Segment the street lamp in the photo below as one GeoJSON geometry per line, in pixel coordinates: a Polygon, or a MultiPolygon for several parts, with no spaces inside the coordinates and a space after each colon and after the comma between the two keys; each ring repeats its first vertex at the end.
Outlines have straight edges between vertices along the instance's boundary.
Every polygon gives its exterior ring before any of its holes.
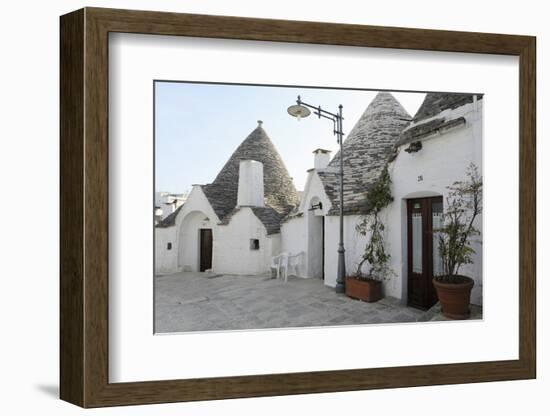
{"type": "Polygon", "coordinates": [[[345,262],[345,252],[343,239],[344,229],[343,198],[343,179],[344,175],[343,162],[343,119],[342,112],[343,106],[340,104],[338,108],[338,113],[332,113],[321,108],[321,106],[313,106],[302,101],[299,95],[295,104],[289,107],[287,111],[291,116],[295,117],[299,120],[302,118],[308,117],[311,113],[310,108],[314,110],[313,113],[320,118],[322,117],[333,121],[333,134],[337,136],[337,141],[340,146],[340,170],[339,175],[340,189],[340,193],[339,197],[340,203],[339,211],[340,215],[339,228],[338,260],[338,267],[335,291],[338,293],[345,293],[345,277],[346,273],[345,262]]]}

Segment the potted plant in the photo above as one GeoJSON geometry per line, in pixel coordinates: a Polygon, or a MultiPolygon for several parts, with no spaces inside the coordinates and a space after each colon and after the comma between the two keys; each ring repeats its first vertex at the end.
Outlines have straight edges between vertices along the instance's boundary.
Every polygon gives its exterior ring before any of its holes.
{"type": "Polygon", "coordinates": [[[440,302],[444,316],[453,319],[467,319],[470,315],[469,307],[471,291],[474,285],[473,279],[460,274],[460,266],[473,263],[472,257],[476,252],[471,246],[473,237],[480,234],[474,225],[475,219],[482,213],[482,179],[475,164],[470,164],[467,170],[467,181],[458,181],[448,187],[449,193],[446,199],[446,208],[443,214],[441,227],[433,232],[437,232],[439,252],[443,266],[443,274],[432,279],[440,302]]]}
{"type": "Polygon", "coordinates": [[[356,226],[356,231],[362,235],[370,235],[365,250],[358,264],[355,274],[350,276],[346,277],[346,295],[353,298],[369,302],[376,302],[382,298],[382,281],[388,279],[394,274],[389,265],[390,255],[386,250],[384,236],[385,227],[379,216],[380,212],[394,200],[391,194],[391,179],[386,166],[379,179],[368,191],[366,203],[367,211],[356,226]],[[368,273],[363,273],[362,269],[366,262],[370,265],[368,273]]]}

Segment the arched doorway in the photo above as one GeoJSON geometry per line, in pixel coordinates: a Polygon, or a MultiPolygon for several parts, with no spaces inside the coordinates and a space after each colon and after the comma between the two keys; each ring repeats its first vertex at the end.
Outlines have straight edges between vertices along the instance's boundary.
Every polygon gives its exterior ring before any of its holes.
{"type": "Polygon", "coordinates": [[[315,197],[310,200],[307,213],[308,235],[308,247],[307,254],[308,276],[325,280],[325,218],[322,203],[318,197],[315,197]]]}
{"type": "Polygon", "coordinates": [[[213,232],[211,222],[208,216],[201,211],[192,211],[183,218],[179,231],[178,264],[179,269],[183,271],[204,271],[212,268],[213,246],[213,232]]]}

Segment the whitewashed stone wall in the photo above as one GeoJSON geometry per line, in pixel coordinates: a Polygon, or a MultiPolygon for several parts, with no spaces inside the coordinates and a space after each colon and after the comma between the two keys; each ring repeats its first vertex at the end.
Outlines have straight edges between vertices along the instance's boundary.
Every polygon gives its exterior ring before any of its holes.
{"type": "MultiPolygon", "coordinates": [[[[466,179],[466,169],[471,162],[475,163],[482,173],[482,119],[482,100],[475,104],[471,103],[453,110],[447,110],[436,117],[447,116],[451,118],[465,117],[466,124],[443,134],[423,141],[421,151],[408,154],[402,149],[408,146],[403,146],[394,162],[390,164],[389,168],[392,179],[392,192],[394,201],[384,214],[386,220],[387,243],[392,257],[391,265],[398,276],[385,284],[386,294],[406,300],[407,288],[407,244],[406,199],[443,195],[445,211],[445,198],[448,192],[446,187],[456,181],[466,179]]],[[[475,251],[474,264],[463,267],[460,272],[473,278],[476,282],[472,294],[472,303],[481,304],[482,298],[482,244],[478,242],[473,245],[475,251]]],[[[478,229],[482,229],[481,217],[476,225],[478,229]]]]}
{"type": "Polygon", "coordinates": [[[213,271],[217,273],[250,275],[270,273],[271,258],[280,252],[280,234],[275,234],[268,236],[264,226],[249,207],[243,207],[233,215],[228,225],[219,226],[214,240],[213,271]],[[251,250],[250,239],[259,239],[259,250],[251,250]]]}
{"type": "MultiPolygon", "coordinates": [[[[298,277],[309,278],[320,278],[317,267],[322,263],[318,257],[319,252],[319,223],[313,219],[323,217],[325,225],[324,264],[324,283],[332,288],[336,285],[337,269],[337,253],[339,238],[339,217],[325,215],[331,208],[331,204],[325,192],[321,181],[315,170],[310,170],[299,210],[302,215],[291,219],[284,223],[281,229],[282,251],[293,254],[304,252],[304,260],[300,265],[296,273],[298,277]],[[310,205],[321,202],[323,206],[322,210],[309,211],[310,205]]],[[[347,268],[350,273],[356,270],[359,260],[363,253],[366,242],[366,237],[359,235],[355,229],[361,216],[355,215],[344,217],[344,241],[346,262],[347,268]]]]}
{"type": "MultiPolygon", "coordinates": [[[[367,239],[356,231],[355,228],[360,218],[358,215],[344,216],[344,241],[345,253],[346,271],[348,275],[355,273],[359,262],[363,254],[367,239]]],[[[331,287],[335,287],[336,285],[338,258],[337,252],[339,239],[339,216],[327,216],[325,219],[325,284],[331,287]]]]}
{"type": "Polygon", "coordinates": [[[174,273],[177,269],[177,253],[178,249],[177,244],[177,231],[176,227],[169,227],[167,228],[155,228],[155,274],[161,274],[174,273]],[[171,243],[172,248],[168,250],[168,244],[171,243]]]}
{"type": "MultiPolygon", "coordinates": [[[[325,192],[321,181],[316,173],[316,170],[312,169],[308,173],[305,189],[301,199],[299,210],[300,216],[292,218],[283,223],[281,229],[281,238],[282,242],[281,251],[295,255],[299,253],[303,253],[298,259],[297,269],[294,273],[299,277],[311,277],[322,278],[321,268],[322,264],[322,243],[321,239],[322,235],[322,221],[324,216],[331,206],[330,202],[325,192]],[[324,208],[322,210],[308,211],[312,204],[317,204],[320,202],[324,208]]],[[[326,240],[326,230],[325,232],[325,242],[326,240]]]]}
{"type": "Polygon", "coordinates": [[[307,272],[307,264],[306,260],[307,250],[307,235],[306,218],[302,216],[292,218],[282,224],[281,225],[281,248],[280,252],[287,252],[292,254],[296,254],[301,252],[304,253],[298,260],[294,274],[298,277],[308,277],[307,272]]]}
{"type": "Polygon", "coordinates": [[[194,186],[185,204],[177,215],[174,226],[163,228],[155,228],[155,274],[175,273],[182,271],[198,271],[200,259],[199,234],[201,228],[212,229],[213,238],[212,271],[218,273],[251,275],[270,273],[271,258],[281,252],[281,234],[267,235],[265,227],[249,207],[242,207],[233,215],[227,225],[219,225],[219,220],[203,192],[201,186],[194,186]],[[251,239],[259,239],[259,250],[250,250],[251,239]],[[172,245],[172,250],[167,248],[170,241],[172,245]]]}
{"type": "MultiPolygon", "coordinates": [[[[324,283],[332,287],[336,286],[337,268],[337,253],[339,237],[339,217],[325,215],[331,208],[331,204],[325,192],[321,181],[315,170],[310,170],[299,210],[302,216],[294,217],[283,224],[281,229],[282,251],[293,254],[304,252],[303,261],[299,265],[296,276],[307,278],[320,278],[319,268],[323,261],[319,258],[321,252],[320,248],[321,226],[319,221],[324,220],[325,235],[324,248],[324,283]],[[322,210],[308,211],[311,206],[320,202],[324,205],[322,210]]],[[[357,267],[357,261],[362,255],[366,238],[358,234],[355,230],[356,225],[360,217],[355,215],[344,217],[344,243],[346,250],[346,263],[350,271],[357,267]]]]}
{"type": "Polygon", "coordinates": [[[185,204],[179,212],[173,226],[164,228],[155,227],[155,274],[175,273],[184,270],[197,271],[199,266],[199,252],[198,245],[200,228],[212,228],[214,241],[216,238],[218,218],[209,203],[200,186],[194,186],[187,199],[185,204]],[[167,249],[167,242],[172,242],[172,250],[167,249]]]}

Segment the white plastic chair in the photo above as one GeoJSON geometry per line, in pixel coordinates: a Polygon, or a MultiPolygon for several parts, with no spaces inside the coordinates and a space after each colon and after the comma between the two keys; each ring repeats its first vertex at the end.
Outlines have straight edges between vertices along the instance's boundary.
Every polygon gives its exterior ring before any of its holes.
{"type": "Polygon", "coordinates": [[[300,252],[294,255],[287,252],[284,252],[272,258],[272,266],[270,266],[276,270],[276,278],[283,278],[285,283],[288,281],[289,268],[296,273],[299,262],[298,259],[305,252],[300,252]]]}
{"type": "Polygon", "coordinates": [[[272,263],[271,268],[276,270],[276,277],[277,279],[281,277],[281,270],[283,267],[286,271],[286,268],[288,264],[288,253],[284,252],[276,256],[272,257],[272,263]]]}
{"type": "Polygon", "coordinates": [[[271,262],[271,268],[272,272],[274,270],[276,271],[276,275],[277,279],[279,277],[280,263],[280,256],[273,256],[271,262]]]}
{"type": "Polygon", "coordinates": [[[303,254],[306,254],[302,251],[294,255],[288,255],[287,260],[287,264],[285,270],[285,283],[286,281],[286,275],[288,275],[289,270],[295,274],[295,276],[298,272],[298,267],[300,263],[300,259],[303,254]]]}

